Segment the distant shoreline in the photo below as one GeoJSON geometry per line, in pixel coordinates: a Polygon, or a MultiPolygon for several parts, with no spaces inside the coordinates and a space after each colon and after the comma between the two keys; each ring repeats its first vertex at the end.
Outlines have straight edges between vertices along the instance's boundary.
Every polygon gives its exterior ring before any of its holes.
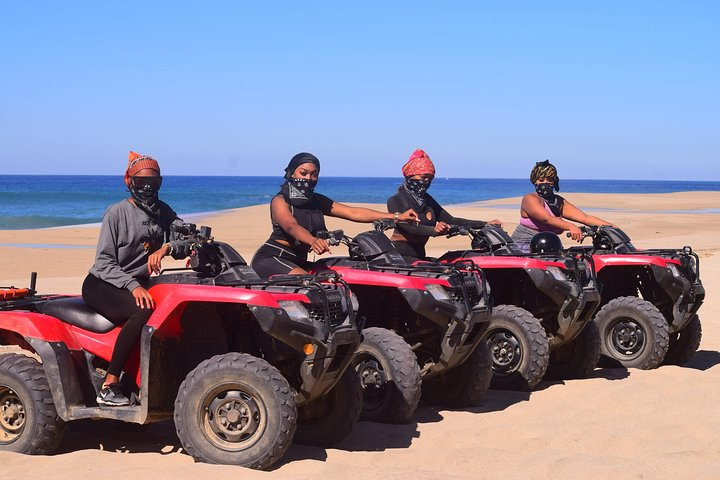
{"type": "MultiPolygon", "coordinates": [[[[604,194],[589,192],[562,192],[565,196],[572,198],[575,203],[582,208],[599,212],[630,212],[640,214],[664,214],[668,215],[681,214],[713,215],[720,214],[720,191],[683,191],[668,193],[610,193],[604,194]],[[667,196],[690,197],[695,200],[692,208],[686,208],[687,200],[683,199],[676,208],[667,208],[667,201],[662,205],[666,208],[660,208],[652,202],[647,202],[649,198],[667,196]],[[706,203],[717,205],[705,208],[693,208],[698,206],[697,198],[717,197],[717,201],[710,200],[706,203]],[[617,200],[626,197],[646,198],[645,202],[633,202],[625,205],[617,200]],[[575,200],[576,197],[593,200],[589,203],[575,200]],[[598,203],[612,203],[612,205],[599,206],[598,203]]],[[[451,210],[455,208],[495,208],[504,210],[519,209],[521,197],[506,197],[494,199],[442,205],[447,209],[451,210]]],[[[269,205],[269,201],[257,204],[218,210],[177,214],[185,221],[192,223],[200,222],[207,218],[224,215],[243,209],[269,205]]],[[[43,231],[64,230],[72,228],[100,228],[101,222],[93,222],[47,227],[7,229],[0,228],[0,232],[29,231],[43,231]]],[[[344,203],[370,206],[380,209],[381,203],[348,201],[336,200],[344,203]]]]}

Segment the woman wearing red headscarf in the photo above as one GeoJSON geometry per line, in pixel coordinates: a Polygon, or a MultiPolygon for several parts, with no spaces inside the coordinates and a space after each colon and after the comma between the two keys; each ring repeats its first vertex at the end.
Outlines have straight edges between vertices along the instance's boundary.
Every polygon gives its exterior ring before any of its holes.
{"type": "Polygon", "coordinates": [[[396,248],[406,259],[413,261],[426,258],[425,246],[430,236],[443,235],[448,232],[450,225],[463,225],[472,228],[480,228],[487,223],[501,225],[500,221],[495,219],[488,222],[454,217],[441,207],[435,199],[427,193],[435,174],[435,168],[431,160],[423,150],[418,149],[410,155],[408,162],[402,167],[402,172],[405,179],[395,195],[389,198],[387,202],[388,211],[402,211],[410,208],[416,211],[418,215],[419,224],[397,224],[391,239],[396,248]]]}
{"type": "Polygon", "coordinates": [[[125,175],[125,182],[131,194],[129,198],[110,206],[103,217],[95,261],[82,285],[82,295],[86,304],[115,324],[122,327],[116,342],[103,386],[97,398],[98,403],[115,406],[129,405],[129,401],[118,384],[121,372],[155,307],[155,301],[145,287],[152,273],[159,273],[162,258],[169,254],[178,259],[188,256],[191,244],[190,240],[181,240],[169,230],[172,224],[182,222],[167,204],[159,200],[158,193],[162,181],[159,164],[155,159],[130,152],[128,165],[125,175]]]}

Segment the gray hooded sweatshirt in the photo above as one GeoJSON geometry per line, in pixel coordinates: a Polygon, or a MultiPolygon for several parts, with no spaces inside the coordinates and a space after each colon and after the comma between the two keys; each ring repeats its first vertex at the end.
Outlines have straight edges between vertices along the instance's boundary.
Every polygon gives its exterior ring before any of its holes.
{"type": "Polygon", "coordinates": [[[170,243],[173,258],[178,259],[187,257],[190,253],[192,240],[180,240],[179,235],[169,230],[172,224],[182,225],[182,221],[166,203],[160,201],[160,217],[155,219],[126,199],[109,207],[103,217],[94,265],[90,268],[89,273],[119,288],[125,288],[131,291],[149,280],[147,265],[149,255],[157,250],[165,243],[170,243]]]}

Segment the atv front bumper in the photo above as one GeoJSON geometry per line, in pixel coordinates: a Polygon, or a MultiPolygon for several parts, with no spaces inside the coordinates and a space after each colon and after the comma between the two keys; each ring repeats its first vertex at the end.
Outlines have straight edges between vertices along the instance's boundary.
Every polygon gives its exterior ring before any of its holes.
{"type": "Polygon", "coordinates": [[[422,366],[421,373],[423,379],[438,375],[463,363],[472,353],[477,346],[489,325],[489,309],[483,297],[477,304],[469,310],[465,305],[458,302],[437,300],[426,290],[400,289],[401,293],[415,313],[429,319],[439,326],[443,333],[440,348],[440,354],[437,361],[422,366]]]}
{"type": "Polygon", "coordinates": [[[342,324],[334,327],[322,321],[318,321],[308,318],[304,321],[292,320],[283,309],[253,306],[251,310],[264,332],[294,349],[303,357],[300,367],[299,375],[301,382],[297,389],[296,402],[300,405],[326,394],[334,387],[348,366],[361,341],[361,335],[349,315],[342,324]],[[312,352],[307,355],[304,351],[308,345],[312,345],[312,352]]]}
{"type": "Polygon", "coordinates": [[[601,300],[600,294],[593,280],[581,289],[578,284],[567,281],[557,280],[548,270],[532,269],[526,269],[536,288],[545,294],[558,306],[557,320],[558,328],[557,332],[549,332],[548,338],[551,350],[571,341],[577,337],[585,326],[591,319],[601,300]]]}
{"type": "Polygon", "coordinates": [[[693,283],[681,276],[677,276],[673,275],[670,269],[654,265],[651,265],[653,275],[657,283],[670,298],[672,302],[672,319],[668,319],[670,322],[670,333],[675,333],[683,329],[690,321],[700,308],[704,301],[705,295],[705,290],[702,284],[699,280],[693,283]]]}

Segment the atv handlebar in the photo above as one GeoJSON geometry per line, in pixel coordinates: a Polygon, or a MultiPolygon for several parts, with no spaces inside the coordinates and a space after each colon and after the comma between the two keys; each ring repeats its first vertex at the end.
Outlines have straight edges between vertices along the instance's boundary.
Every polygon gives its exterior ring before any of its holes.
{"type": "MultiPolygon", "coordinates": [[[[578,227],[582,234],[581,238],[580,238],[579,242],[582,243],[585,238],[592,237],[594,238],[597,234],[601,232],[604,226],[581,226],[578,227]]],[[[572,236],[570,232],[566,232],[566,237],[571,238],[572,236]]]]}
{"type": "MultiPolygon", "coordinates": [[[[352,241],[351,237],[345,235],[343,229],[331,230],[333,231],[321,230],[316,233],[316,238],[326,240],[330,246],[336,246],[342,243],[347,245],[352,241]]],[[[409,222],[397,221],[393,219],[380,219],[372,222],[374,231],[383,232],[390,229],[395,228],[396,224],[401,223],[415,223],[413,222],[409,222]]]]}
{"type": "Polygon", "coordinates": [[[344,231],[341,229],[331,231],[323,230],[316,232],[316,237],[327,241],[328,245],[332,246],[336,246],[343,242],[349,238],[344,235],[344,231]]]}
{"type": "Polygon", "coordinates": [[[202,226],[198,229],[195,223],[184,223],[181,225],[173,224],[170,228],[172,231],[184,237],[184,239],[192,238],[198,242],[212,241],[213,237],[211,235],[212,228],[207,226],[202,226]]]}
{"type": "Polygon", "coordinates": [[[450,238],[454,237],[458,235],[464,235],[474,237],[477,235],[477,230],[469,227],[465,225],[458,225],[454,224],[450,226],[448,231],[446,234],[446,238],[450,238]]]}

